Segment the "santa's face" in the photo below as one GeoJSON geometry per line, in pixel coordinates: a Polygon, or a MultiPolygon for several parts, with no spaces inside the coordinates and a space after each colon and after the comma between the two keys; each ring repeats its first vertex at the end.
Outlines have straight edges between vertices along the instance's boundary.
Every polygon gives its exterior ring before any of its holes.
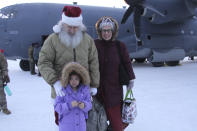
{"type": "Polygon", "coordinates": [[[68,34],[72,36],[76,34],[76,33],[79,29],[79,26],[71,26],[64,23],[63,24],[63,30],[67,32],[68,34]]]}
{"type": "Polygon", "coordinates": [[[62,30],[59,34],[60,41],[68,47],[71,46],[73,48],[77,47],[80,43],[82,39],[83,35],[82,37],[82,32],[80,28],[81,27],[75,26],[70,26],[66,24],[63,23],[62,26],[62,30]]]}

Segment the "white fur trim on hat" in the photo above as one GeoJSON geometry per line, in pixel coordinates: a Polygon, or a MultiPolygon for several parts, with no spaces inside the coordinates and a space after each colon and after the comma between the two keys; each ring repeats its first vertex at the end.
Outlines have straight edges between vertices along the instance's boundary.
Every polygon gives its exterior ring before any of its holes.
{"type": "Polygon", "coordinates": [[[81,26],[83,24],[82,21],[83,19],[81,14],[79,17],[69,17],[64,15],[66,14],[62,13],[62,22],[67,24],[71,26],[81,26]]]}

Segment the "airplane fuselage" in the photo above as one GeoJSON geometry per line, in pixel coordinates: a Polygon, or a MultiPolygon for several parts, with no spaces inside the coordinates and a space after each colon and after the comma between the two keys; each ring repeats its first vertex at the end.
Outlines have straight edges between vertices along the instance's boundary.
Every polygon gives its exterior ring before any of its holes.
{"type": "MultiPolygon", "coordinates": [[[[196,11],[195,13],[196,4],[191,4],[191,2],[195,3],[196,0],[189,0],[185,1],[181,0],[173,0],[175,1],[167,0],[148,0],[145,2],[149,2],[159,10],[166,15],[163,17],[158,15],[151,11],[147,11],[141,18],[140,28],[141,32],[141,38],[144,44],[140,45],[136,44],[135,35],[133,29],[133,19],[131,15],[125,24],[120,24],[123,15],[126,9],[120,8],[99,7],[93,6],[86,6],[76,5],[81,7],[83,17],[83,21],[87,28],[87,32],[95,39],[97,36],[95,26],[96,21],[103,16],[111,16],[117,20],[119,24],[119,31],[118,39],[124,42],[126,45],[130,54],[130,57],[136,59],[147,59],[151,62],[155,62],[176,61],[182,60],[186,56],[197,56],[197,18],[195,17],[196,11]]],[[[61,11],[65,4],[39,3],[31,3],[27,4],[19,4],[8,6],[4,8],[0,9],[0,48],[4,50],[6,56],[11,59],[21,59],[28,60],[28,55],[27,51],[29,46],[33,43],[41,43],[42,41],[41,36],[53,33],[52,27],[60,20],[61,16],[61,11]]]]}

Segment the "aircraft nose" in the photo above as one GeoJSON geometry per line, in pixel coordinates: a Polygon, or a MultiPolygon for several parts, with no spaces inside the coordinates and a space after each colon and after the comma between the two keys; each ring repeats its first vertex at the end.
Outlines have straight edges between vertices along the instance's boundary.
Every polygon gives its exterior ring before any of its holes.
{"type": "Polygon", "coordinates": [[[0,32],[4,31],[5,25],[5,16],[2,12],[1,8],[0,11],[0,32]]]}
{"type": "Polygon", "coordinates": [[[4,14],[2,12],[0,8],[0,48],[3,49],[4,49],[5,44],[6,30],[6,18],[4,14]]]}

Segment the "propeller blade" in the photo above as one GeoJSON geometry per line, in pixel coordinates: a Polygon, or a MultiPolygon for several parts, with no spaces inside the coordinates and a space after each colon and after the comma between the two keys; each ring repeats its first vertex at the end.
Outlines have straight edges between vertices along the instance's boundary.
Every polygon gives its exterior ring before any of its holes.
{"type": "Polygon", "coordinates": [[[134,29],[137,41],[138,40],[140,40],[141,32],[140,32],[141,18],[141,12],[138,8],[134,13],[133,22],[134,25],[134,29]]]}
{"type": "Polygon", "coordinates": [[[130,6],[126,11],[121,21],[121,24],[124,24],[127,20],[133,11],[133,8],[130,6]]]}
{"type": "Polygon", "coordinates": [[[133,6],[138,4],[139,6],[139,4],[144,2],[146,0],[124,0],[126,4],[130,5],[130,6],[134,5],[133,6]]]}
{"type": "Polygon", "coordinates": [[[149,9],[163,17],[166,16],[158,10],[156,9],[151,5],[146,3],[141,3],[143,4],[139,4],[145,8],[149,9]]]}

